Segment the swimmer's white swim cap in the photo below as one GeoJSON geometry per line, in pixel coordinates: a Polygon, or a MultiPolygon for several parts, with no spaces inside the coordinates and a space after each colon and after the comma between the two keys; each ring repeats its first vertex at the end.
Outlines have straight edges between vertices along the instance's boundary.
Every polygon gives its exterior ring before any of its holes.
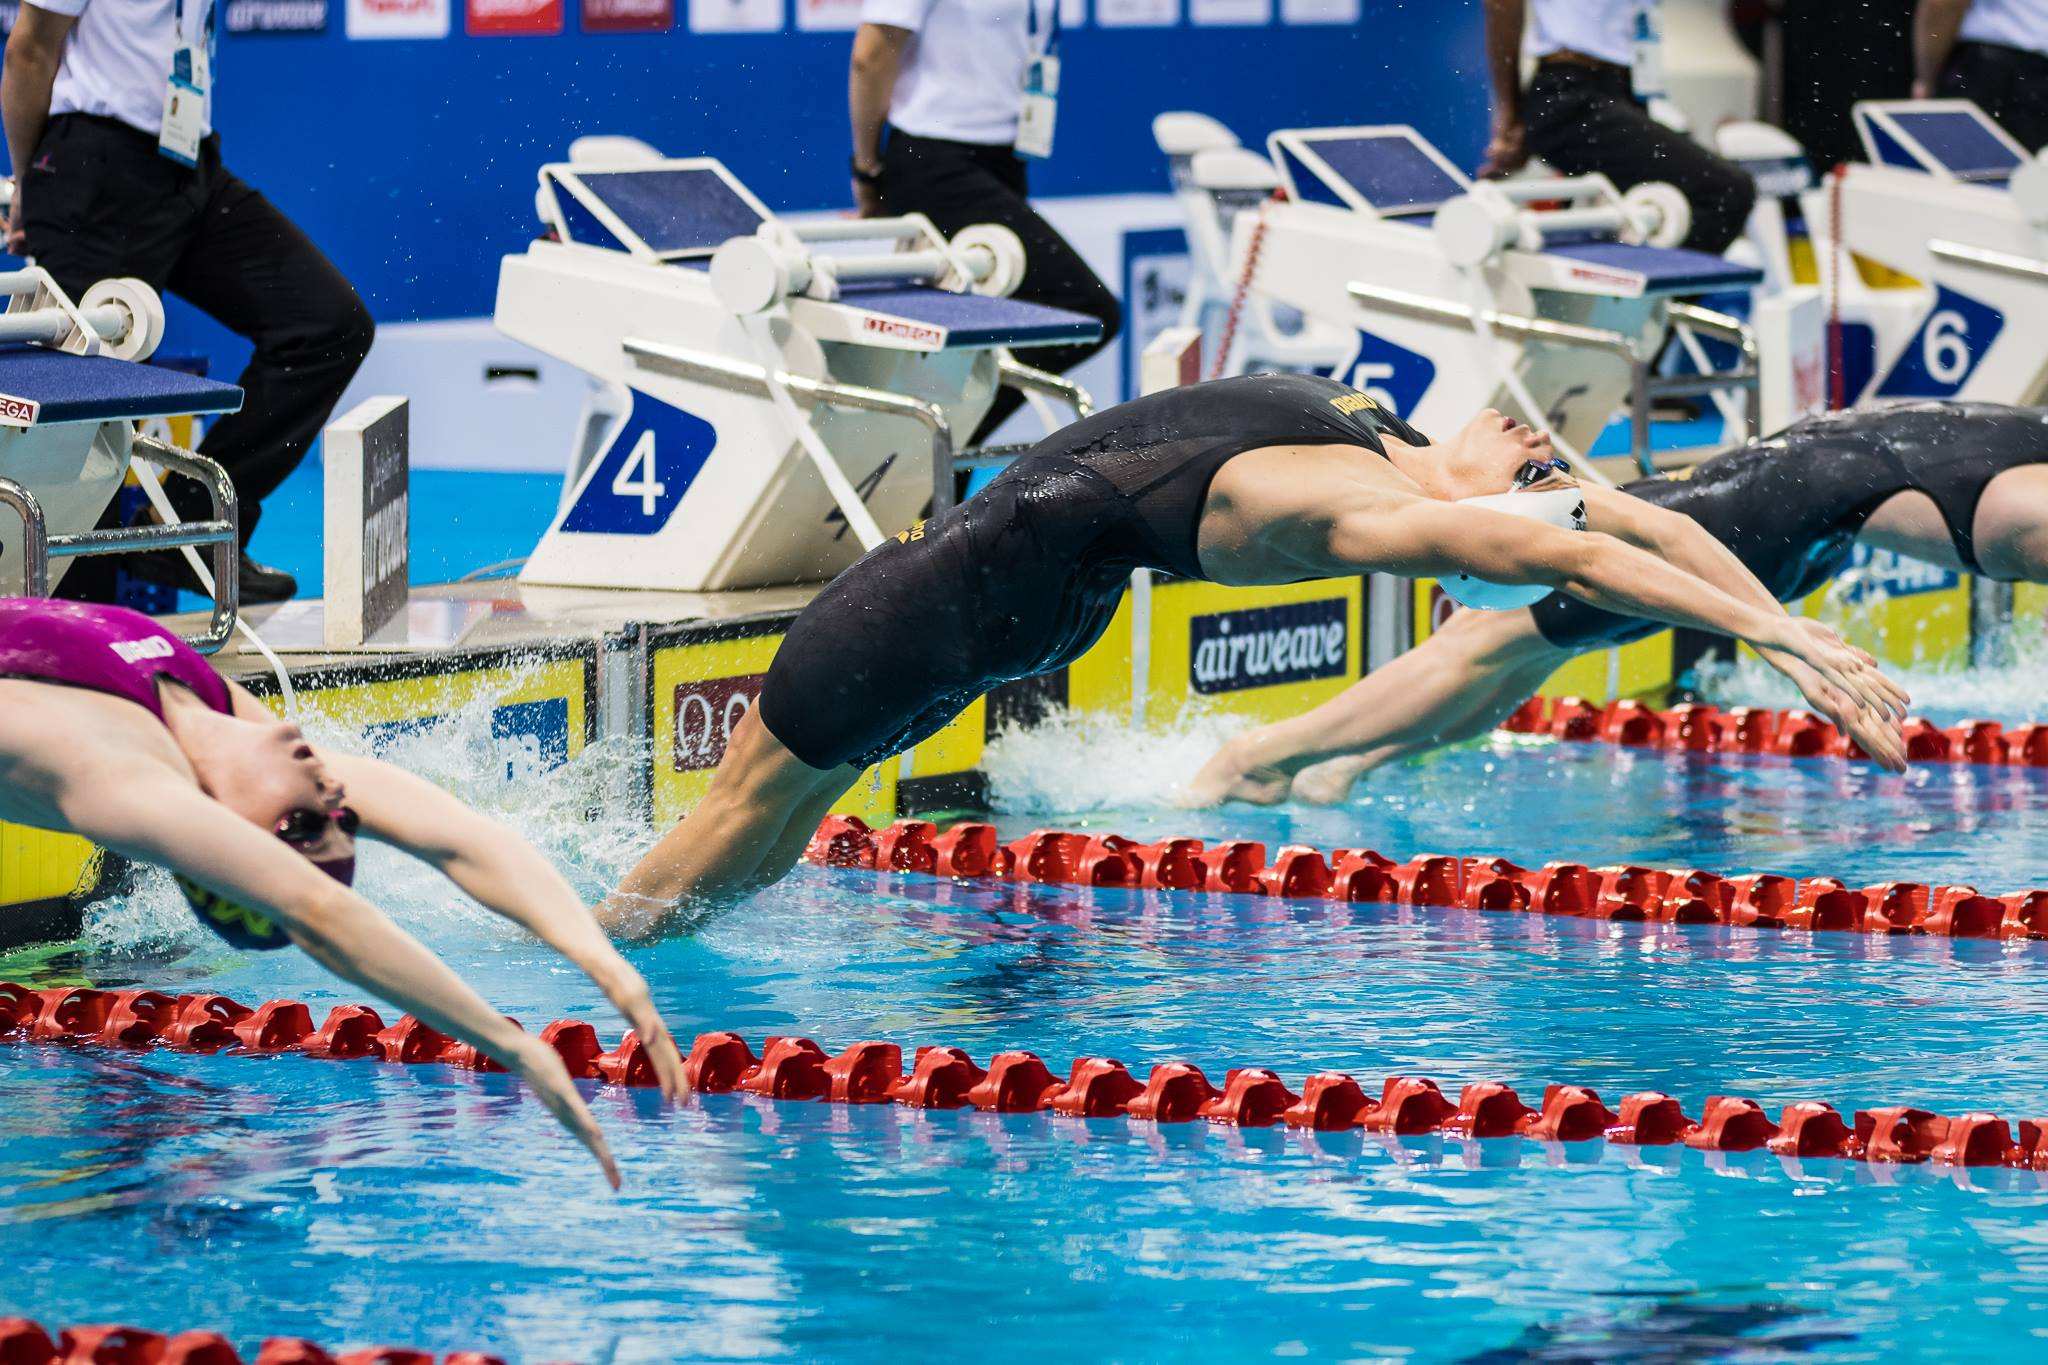
{"type": "MultiPolygon", "coordinates": [[[[1576,487],[1539,490],[1522,490],[1458,499],[1459,505],[1474,506],[1540,521],[1564,529],[1580,531],[1586,530],[1585,505],[1580,491],[1576,487]]],[[[1551,587],[1531,584],[1503,585],[1460,573],[1439,580],[1446,594],[1463,606],[1486,610],[1507,610],[1532,605],[1551,593],[1551,587]]]]}

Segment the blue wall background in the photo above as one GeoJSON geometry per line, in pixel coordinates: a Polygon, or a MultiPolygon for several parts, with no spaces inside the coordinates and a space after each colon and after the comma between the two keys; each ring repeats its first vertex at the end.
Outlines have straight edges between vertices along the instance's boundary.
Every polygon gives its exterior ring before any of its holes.
{"type": "MultiPolygon", "coordinates": [[[[380,322],[489,315],[500,256],[521,249],[532,233],[534,172],[582,133],[631,133],[673,154],[716,154],[774,208],[814,208],[847,203],[846,68],[850,33],[696,34],[681,26],[665,34],[583,34],[573,0],[563,34],[549,37],[466,37],[457,0],[451,36],[436,40],[348,40],[342,0],[331,0],[328,31],[313,35],[221,35],[215,111],[226,163],[292,215],[355,282],[380,322]]],[[[1251,143],[1276,127],[1339,123],[1412,122],[1463,165],[1478,161],[1487,117],[1479,0],[1364,0],[1365,19],[1354,27],[1104,29],[1088,24],[1063,33],[1063,95],[1057,156],[1034,171],[1034,193],[1068,195],[1164,190],[1166,171],[1150,135],[1150,118],[1164,108],[1198,109],[1221,119],[1251,143]]],[[[247,348],[196,312],[173,303],[167,352],[208,354],[216,376],[233,377],[247,348]]]]}

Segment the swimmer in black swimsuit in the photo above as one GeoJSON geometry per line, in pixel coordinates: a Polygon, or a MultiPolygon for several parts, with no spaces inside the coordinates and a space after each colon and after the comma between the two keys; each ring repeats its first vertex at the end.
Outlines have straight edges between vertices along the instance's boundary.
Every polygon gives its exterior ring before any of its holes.
{"type": "Polygon", "coordinates": [[[1133,569],[1144,567],[1231,585],[1273,584],[1378,571],[1415,575],[1468,574],[1496,585],[1544,585],[1610,608],[1747,639],[1790,672],[1814,701],[1886,751],[1897,746],[1904,694],[1826,627],[1792,618],[1729,556],[1703,579],[1623,542],[1456,501],[1522,489],[1540,494],[1573,484],[1552,471],[1548,440],[1489,409],[1440,446],[1343,384],[1304,375],[1256,375],[1171,390],[1095,414],[1048,437],[973,498],[875,548],[828,586],[796,620],[769,670],[759,704],[740,721],[704,801],[642,860],[598,913],[615,932],[649,936],[672,925],[679,905],[772,884],[792,866],[822,816],[868,766],[920,741],[990,686],[1053,669],[1085,652],[1106,626],[1133,569]]]}
{"type": "MultiPolygon", "coordinates": [[[[1704,463],[1683,476],[1640,480],[1621,490],[1631,496],[1592,510],[1612,533],[1682,564],[1687,525],[1709,531],[1782,601],[1799,601],[1843,569],[1857,541],[1999,581],[2048,581],[2048,412],[1993,404],[1928,402],[1818,416],[1704,463]]],[[[1189,805],[1225,800],[1334,802],[1344,799],[1359,776],[1384,762],[1484,734],[1506,717],[1564,662],[1583,652],[1638,640],[1663,627],[1555,594],[1524,610],[1495,613],[1461,611],[1421,645],[1325,704],[1290,720],[1252,730],[1231,740],[1200,771],[1185,794],[1189,805]]]]}

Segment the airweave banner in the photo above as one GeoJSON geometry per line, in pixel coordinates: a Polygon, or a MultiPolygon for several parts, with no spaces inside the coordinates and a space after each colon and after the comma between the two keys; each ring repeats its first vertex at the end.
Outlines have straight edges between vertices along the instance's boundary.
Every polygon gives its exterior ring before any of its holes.
{"type": "Polygon", "coordinates": [[[1346,669],[1350,603],[1344,598],[1334,598],[1191,617],[1190,622],[1191,687],[1198,694],[1212,694],[1344,675],[1346,669]]]}

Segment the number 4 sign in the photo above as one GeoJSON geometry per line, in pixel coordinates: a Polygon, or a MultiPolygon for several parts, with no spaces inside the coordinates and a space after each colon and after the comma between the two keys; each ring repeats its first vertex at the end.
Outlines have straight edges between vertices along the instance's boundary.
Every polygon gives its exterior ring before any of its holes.
{"type": "Polygon", "coordinates": [[[633,390],[631,411],[585,478],[559,528],[565,532],[648,536],[663,530],[716,444],[716,430],[702,418],[633,390]]]}
{"type": "Polygon", "coordinates": [[[640,433],[625,461],[611,480],[611,491],[614,496],[624,498],[638,497],[641,502],[641,515],[649,520],[656,516],[660,498],[666,491],[666,486],[658,479],[656,435],[651,428],[640,433]]]}

